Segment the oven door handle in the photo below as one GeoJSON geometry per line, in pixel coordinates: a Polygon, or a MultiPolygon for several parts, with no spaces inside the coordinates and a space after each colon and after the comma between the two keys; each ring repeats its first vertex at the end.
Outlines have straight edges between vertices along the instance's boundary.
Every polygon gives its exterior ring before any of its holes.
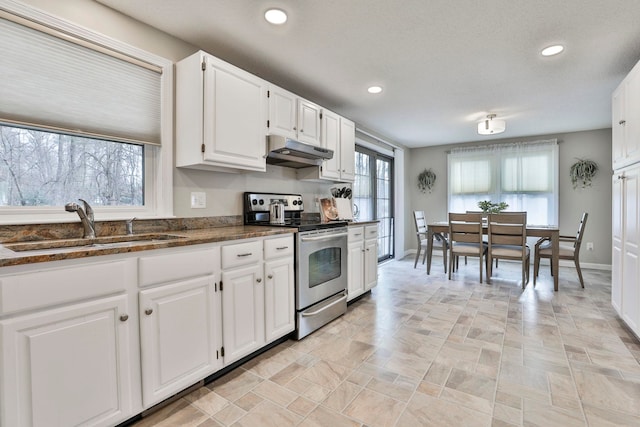
{"type": "Polygon", "coordinates": [[[301,315],[303,317],[307,317],[314,316],[331,307],[342,302],[347,299],[347,295],[345,294],[344,296],[329,304],[325,306],[324,306],[317,310],[312,312],[302,312],[301,315]]]}
{"type": "Polygon", "coordinates": [[[336,234],[328,234],[323,236],[309,237],[302,237],[300,238],[302,242],[313,241],[318,241],[327,240],[339,237],[348,236],[348,233],[338,233],[336,234]]]}

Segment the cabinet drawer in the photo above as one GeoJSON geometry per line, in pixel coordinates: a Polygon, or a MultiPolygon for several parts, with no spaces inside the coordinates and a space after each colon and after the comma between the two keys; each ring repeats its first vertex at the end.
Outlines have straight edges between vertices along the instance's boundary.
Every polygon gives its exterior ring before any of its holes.
{"type": "Polygon", "coordinates": [[[293,256],[293,250],[294,248],[293,235],[285,237],[269,239],[264,240],[264,256],[265,260],[267,260],[289,256],[293,256]]]}
{"type": "Polygon", "coordinates": [[[361,241],[364,239],[364,227],[360,226],[352,226],[348,228],[348,242],[350,243],[354,242],[361,241]]]}
{"type": "Polygon", "coordinates": [[[38,269],[37,271],[4,276],[0,276],[0,315],[5,315],[22,311],[42,308],[116,293],[124,291],[129,284],[135,280],[135,259],[110,262],[71,266],[65,265],[54,268],[38,269]]]}
{"type": "Polygon", "coordinates": [[[222,252],[222,268],[225,269],[233,268],[244,265],[253,264],[260,262],[262,258],[262,241],[253,241],[255,242],[250,242],[231,245],[226,245],[221,248],[222,252]]]}
{"type": "Polygon", "coordinates": [[[365,227],[365,232],[364,230],[365,235],[365,239],[377,239],[378,235],[378,225],[369,225],[365,227]]]}
{"type": "Polygon", "coordinates": [[[172,251],[158,255],[148,256],[139,258],[139,286],[142,287],[151,285],[213,274],[216,270],[218,263],[218,248],[211,248],[204,250],[182,250],[178,252],[172,251]]]}

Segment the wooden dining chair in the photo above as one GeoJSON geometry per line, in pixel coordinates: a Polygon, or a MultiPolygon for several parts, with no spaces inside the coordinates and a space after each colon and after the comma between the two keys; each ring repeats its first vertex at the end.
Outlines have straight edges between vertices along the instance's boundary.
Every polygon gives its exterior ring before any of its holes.
{"type": "MultiPolygon", "coordinates": [[[[421,252],[423,252],[422,264],[424,264],[427,257],[428,243],[428,230],[426,221],[424,211],[414,211],[414,220],[418,246],[414,263],[414,268],[416,268],[421,252]]],[[[442,249],[443,258],[444,272],[445,274],[447,271],[447,258],[448,242],[445,236],[440,233],[433,233],[433,241],[432,248],[442,249]]],[[[427,274],[430,274],[430,263],[431,257],[429,253],[429,261],[427,265],[427,274]]]]}
{"type": "Polygon", "coordinates": [[[487,283],[491,283],[492,265],[493,259],[498,259],[519,260],[522,264],[522,288],[524,289],[529,280],[530,256],[530,250],[526,243],[526,212],[503,212],[505,213],[488,214],[488,237],[487,264],[488,268],[487,275],[487,283]]]}
{"type": "MultiPolygon", "coordinates": [[[[558,236],[561,243],[559,247],[559,254],[558,258],[562,260],[573,260],[575,265],[579,280],[582,288],[584,288],[584,282],[579,261],[580,248],[588,216],[588,213],[584,212],[582,215],[576,236],[558,236]],[[570,244],[561,244],[564,242],[570,244]]],[[[550,239],[543,237],[538,240],[534,247],[534,285],[535,285],[539,270],[540,258],[552,259],[552,249],[550,239]]],[[[554,274],[553,270],[551,265],[551,274],[554,274]]]]}
{"type": "Polygon", "coordinates": [[[479,279],[482,283],[483,269],[483,262],[486,251],[486,247],[483,243],[482,218],[482,214],[469,213],[449,213],[449,279],[451,279],[454,266],[454,260],[461,256],[479,257],[479,279]]]}

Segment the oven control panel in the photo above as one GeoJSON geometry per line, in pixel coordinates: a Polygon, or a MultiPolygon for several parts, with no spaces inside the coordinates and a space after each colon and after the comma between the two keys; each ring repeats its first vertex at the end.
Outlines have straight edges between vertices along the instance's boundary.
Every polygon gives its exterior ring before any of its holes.
{"type": "Polygon", "coordinates": [[[244,193],[244,206],[245,212],[269,212],[270,204],[275,201],[282,202],[285,207],[285,211],[304,211],[302,196],[298,194],[283,194],[261,193],[244,193]]]}

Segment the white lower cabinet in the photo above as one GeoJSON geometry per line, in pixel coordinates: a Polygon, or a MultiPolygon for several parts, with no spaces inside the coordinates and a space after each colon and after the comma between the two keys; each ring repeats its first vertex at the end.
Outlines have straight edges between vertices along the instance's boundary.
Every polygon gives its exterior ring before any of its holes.
{"type": "Polygon", "coordinates": [[[222,367],[222,360],[219,354],[220,340],[218,329],[220,325],[220,306],[219,295],[216,291],[215,275],[211,275],[140,291],[139,303],[143,405],[148,407],[191,385],[222,367]]]}
{"type": "Polygon", "coordinates": [[[377,225],[366,225],[361,226],[349,226],[348,249],[348,301],[361,295],[376,286],[377,282],[377,225]]]}
{"type": "Polygon", "coordinates": [[[265,262],[264,267],[266,280],[265,285],[265,337],[267,342],[271,342],[284,336],[295,329],[295,284],[293,250],[293,236],[264,240],[264,250],[265,262]]]}
{"type": "Polygon", "coordinates": [[[252,353],[266,344],[287,334],[295,329],[294,311],[293,236],[289,236],[222,246],[222,296],[224,364],[228,365],[252,353]]]}
{"type": "Polygon", "coordinates": [[[62,427],[76,425],[113,426],[133,415],[131,366],[133,362],[130,352],[129,336],[137,326],[134,318],[129,320],[129,309],[125,294],[43,311],[0,321],[0,330],[2,341],[1,419],[0,425],[16,427],[25,426],[62,427]]]}

